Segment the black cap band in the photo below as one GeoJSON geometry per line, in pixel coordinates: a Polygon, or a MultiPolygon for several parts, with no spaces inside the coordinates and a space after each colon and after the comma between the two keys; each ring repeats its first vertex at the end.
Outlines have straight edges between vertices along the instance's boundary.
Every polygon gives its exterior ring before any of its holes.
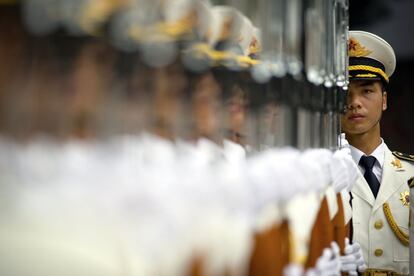
{"type": "Polygon", "coordinates": [[[387,74],[385,72],[385,66],[380,62],[374,59],[365,57],[349,57],[349,76],[350,80],[357,79],[364,79],[381,80],[385,83],[388,83],[389,81],[387,74]]]}

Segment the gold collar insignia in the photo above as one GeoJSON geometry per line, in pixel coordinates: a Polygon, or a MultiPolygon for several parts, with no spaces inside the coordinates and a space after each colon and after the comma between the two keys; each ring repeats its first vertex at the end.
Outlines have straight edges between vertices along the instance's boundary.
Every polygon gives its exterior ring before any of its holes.
{"type": "Polygon", "coordinates": [[[397,158],[393,158],[395,159],[391,162],[392,165],[398,169],[401,169],[402,167],[401,161],[397,158]]]}
{"type": "Polygon", "coordinates": [[[410,202],[410,200],[409,191],[405,191],[405,192],[400,193],[400,200],[401,200],[403,205],[405,206],[409,206],[410,202]]]}

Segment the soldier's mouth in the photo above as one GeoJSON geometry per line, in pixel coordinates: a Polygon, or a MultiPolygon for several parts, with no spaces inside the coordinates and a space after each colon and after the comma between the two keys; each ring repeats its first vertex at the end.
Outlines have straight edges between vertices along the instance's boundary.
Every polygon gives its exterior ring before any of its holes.
{"type": "Polygon", "coordinates": [[[366,117],[360,114],[353,114],[349,116],[348,119],[351,120],[360,120],[366,117]]]}

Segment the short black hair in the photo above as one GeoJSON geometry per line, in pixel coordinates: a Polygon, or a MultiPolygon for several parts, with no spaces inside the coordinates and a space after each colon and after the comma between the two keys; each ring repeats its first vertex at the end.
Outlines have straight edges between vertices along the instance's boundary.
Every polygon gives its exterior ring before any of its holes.
{"type": "Polygon", "coordinates": [[[383,93],[386,92],[388,85],[388,83],[383,82],[385,81],[380,81],[381,89],[383,93]]]}

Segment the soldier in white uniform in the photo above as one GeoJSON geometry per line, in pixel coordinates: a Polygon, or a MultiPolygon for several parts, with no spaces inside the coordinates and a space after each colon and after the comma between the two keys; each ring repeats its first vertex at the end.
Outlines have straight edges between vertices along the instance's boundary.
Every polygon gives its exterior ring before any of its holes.
{"type": "Polygon", "coordinates": [[[363,275],[409,275],[409,241],[408,234],[409,214],[408,187],[407,182],[414,174],[414,160],[412,156],[390,151],[381,136],[380,129],[381,113],[387,109],[387,86],[396,64],[395,54],[392,48],[385,40],[371,33],[360,31],[349,31],[349,77],[350,81],[347,108],[341,119],[342,128],[350,145],[352,157],[360,169],[361,173],[352,191],[353,218],[353,240],[358,242],[362,247],[365,260],[368,268],[363,275]]]}

